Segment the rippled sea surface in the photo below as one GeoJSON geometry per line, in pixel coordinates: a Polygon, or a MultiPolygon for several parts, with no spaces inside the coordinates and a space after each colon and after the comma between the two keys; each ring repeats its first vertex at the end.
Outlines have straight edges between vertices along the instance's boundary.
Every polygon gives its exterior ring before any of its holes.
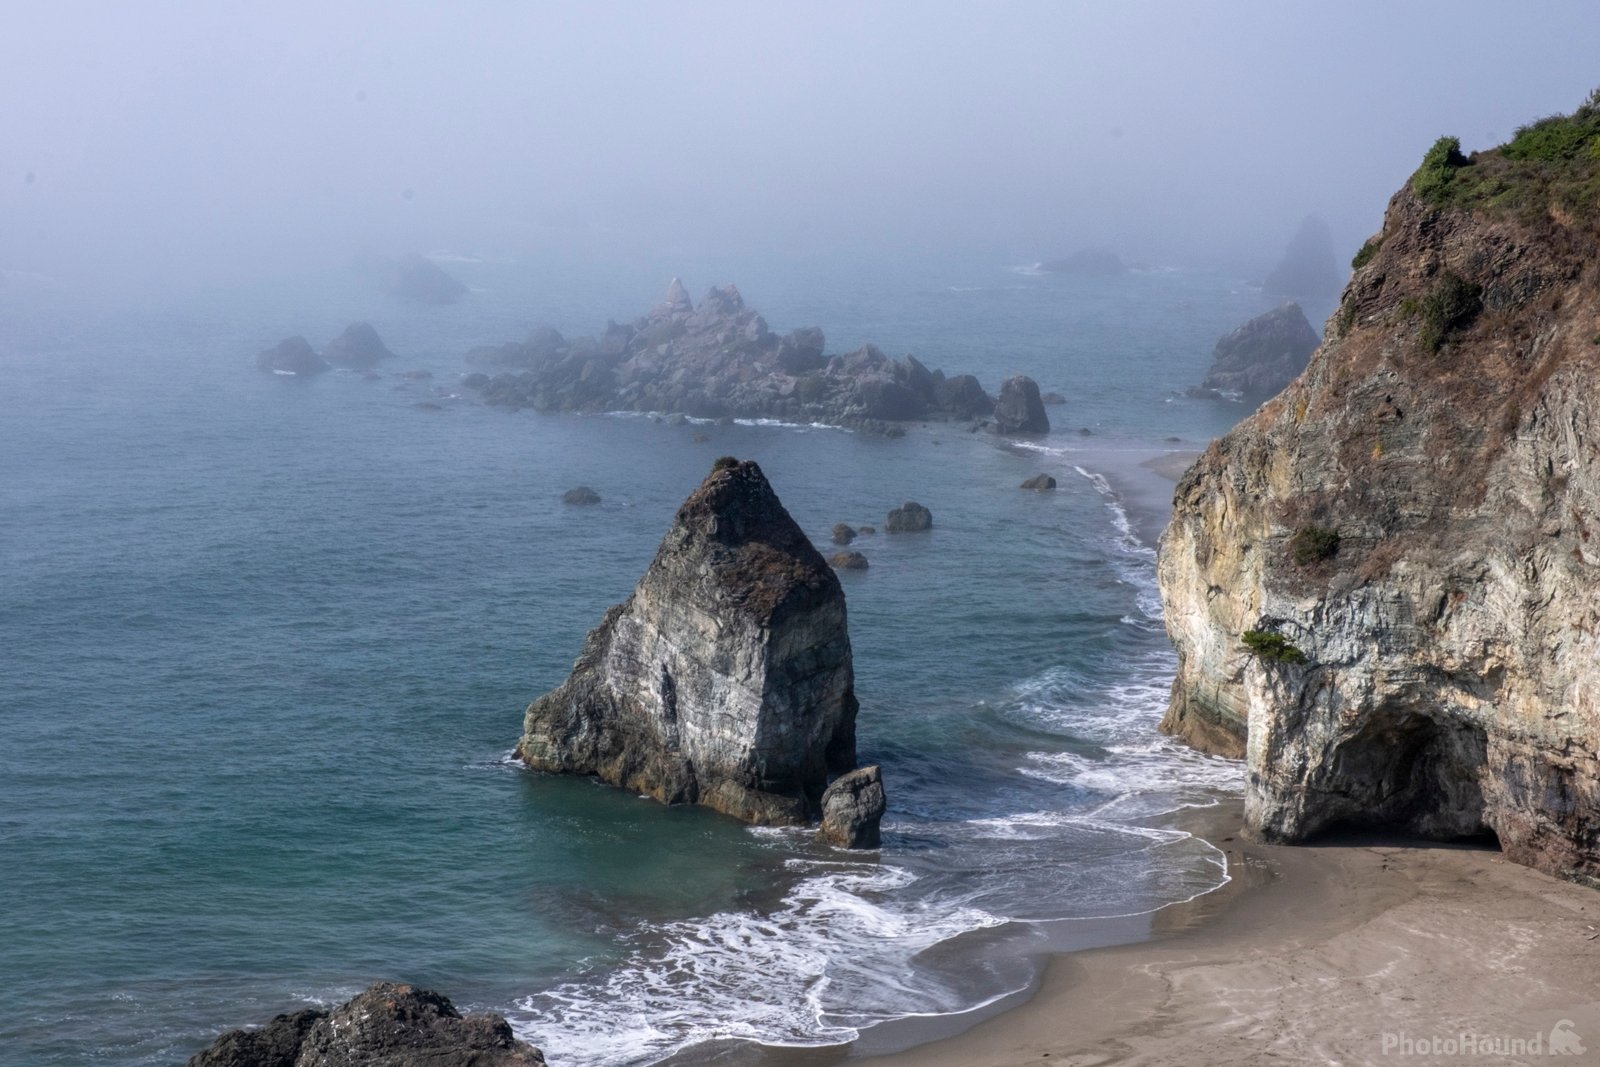
{"type": "Polygon", "coordinates": [[[667,281],[653,269],[456,263],[475,291],[459,306],[424,311],[391,307],[340,273],[134,306],[97,302],[46,280],[8,278],[0,293],[0,953],[11,1005],[0,1025],[0,1062],[26,1064],[177,1063],[223,1030],[309,1003],[334,1003],[380,977],[436,985],[465,1007],[501,1010],[560,1067],[647,1064],[704,1040],[835,1044],[886,1018],[969,1009],[1028,980],[1018,948],[1041,923],[1144,912],[1214,887],[1224,875],[1213,848],[1163,825],[1162,814],[1238,788],[1237,767],[1187,752],[1155,734],[1172,666],[1151,579],[1164,487],[1137,463],[1163,450],[1199,447],[1243,412],[1173,395],[1202,376],[1215,338],[1271,303],[1235,278],[1157,270],[1108,279],[1039,278],[1001,265],[945,264],[850,274],[719,262],[686,279],[696,293],[732,275],[777,331],[818,324],[835,352],[869,341],[986,383],[1023,371],[1068,398],[1050,438],[1019,450],[957,427],[926,427],[894,441],[810,426],[670,426],[644,417],[507,414],[456,395],[463,351],[547,324],[578,334],[644,310],[667,281]],[[756,831],[706,811],[667,808],[587,781],[539,777],[507,763],[526,701],[563,680],[590,625],[632,589],[678,504],[722,453],[759,460],[793,516],[823,545],[834,522],[875,523],[905,498],[933,509],[931,534],[864,539],[870,571],[843,574],[858,674],[860,757],[883,764],[891,802],[881,854],[836,853],[797,831],[756,831]],[[318,346],[355,318],[369,319],[399,356],[375,382],[344,371],[302,381],[256,372],[254,352],[299,331],[318,346]],[[563,507],[559,493],[582,482],[601,492],[600,507],[563,507]],[[1042,470],[1058,477],[1056,493],[1019,492],[1019,481],[1042,470]]]}

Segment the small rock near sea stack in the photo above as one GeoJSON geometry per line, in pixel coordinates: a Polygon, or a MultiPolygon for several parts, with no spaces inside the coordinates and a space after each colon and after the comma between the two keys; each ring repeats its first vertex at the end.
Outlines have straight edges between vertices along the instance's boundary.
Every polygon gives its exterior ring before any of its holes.
{"type": "Polygon", "coordinates": [[[259,1029],[230,1031],[188,1060],[187,1067],[424,1067],[546,1067],[542,1051],[515,1038],[504,1017],[486,1013],[462,1016],[444,995],[414,986],[380,982],[333,1010],[308,1010],[277,1016],[259,1029]]]}
{"type": "Polygon", "coordinates": [[[1043,403],[1048,406],[1057,406],[1066,404],[1066,398],[1061,393],[1051,391],[1043,393],[1041,398],[1043,403]]]}
{"type": "Polygon", "coordinates": [[[1003,383],[994,408],[995,432],[1003,435],[1044,434],[1049,433],[1050,425],[1037,384],[1030,377],[1019,375],[1008,379],[1003,383]]]}
{"type": "Polygon", "coordinates": [[[582,506],[595,505],[601,503],[601,497],[596,491],[587,486],[579,486],[565,492],[562,497],[563,504],[582,506]]]}
{"type": "Polygon", "coordinates": [[[854,849],[876,849],[881,845],[880,822],[886,808],[886,797],[879,765],[869,765],[849,772],[836,779],[823,794],[822,803],[823,814],[819,835],[827,842],[839,847],[854,849]]]}
{"type": "Polygon", "coordinates": [[[831,535],[833,543],[839,545],[848,545],[857,537],[857,530],[842,522],[834,525],[831,535]]]}
{"type": "Polygon", "coordinates": [[[324,372],[330,369],[329,364],[317,355],[303,336],[294,336],[284,340],[272,348],[262,351],[257,357],[257,366],[262,370],[281,374],[308,375],[324,372]]]}
{"type": "Polygon", "coordinates": [[[830,565],[836,569],[853,570],[866,570],[869,565],[866,555],[856,551],[835,553],[829,560],[830,565]]]}
{"type": "Polygon", "coordinates": [[[357,322],[350,325],[323,350],[322,357],[328,364],[356,369],[366,369],[383,360],[394,358],[394,354],[386,347],[373,327],[366,322],[357,322]]]}
{"type": "Polygon", "coordinates": [[[1053,490],[1057,488],[1057,482],[1054,477],[1046,474],[1039,474],[1024,481],[1021,485],[1021,489],[1038,491],[1053,490]]]}
{"type": "Polygon", "coordinates": [[[876,527],[869,525],[864,525],[856,529],[856,534],[859,536],[870,536],[876,534],[876,527]]]}
{"type": "Polygon", "coordinates": [[[529,705],[516,755],[535,770],[590,776],[667,803],[698,803],[758,825],[803,825],[816,817],[829,776],[855,768],[856,701],[844,593],[838,577],[782,504],[757,464],[724,456],[680,507],[652,562],[626,602],[610,609],[589,636],[567,681],[529,705]]]}
{"type": "Polygon", "coordinates": [[[885,527],[889,533],[919,532],[929,530],[933,524],[930,510],[914,501],[907,501],[899,507],[890,510],[887,515],[885,527]]]}

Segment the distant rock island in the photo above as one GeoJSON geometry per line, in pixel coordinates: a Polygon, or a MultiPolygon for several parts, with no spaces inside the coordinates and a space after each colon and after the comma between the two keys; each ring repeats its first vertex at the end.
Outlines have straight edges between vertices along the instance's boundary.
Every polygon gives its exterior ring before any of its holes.
{"type": "MultiPolygon", "coordinates": [[[[818,817],[829,778],[856,769],[854,675],[844,596],[834,572],[779,501],[757,463],[724,457],[680,508],[648,569],[627,601],[609,610],[587,641],[567,682],[530,704],[516,753],[528,766],[541,771],[588,775],[668,803],[698,803],[760,825],[802,825],[818,817]]],[[[882,803],[853,830],[840,829],[837,821],[860,803],[835,804],[830,836],[875,840],[882,803]]]]}
{"type": "Polygon", "coordinates": [[[461,1015],[446,996],[404,984],[378,983],[333,1010],[309,1009],[277,1016],[258,1029],[230,1031],[187,1061],[187,1067],[545,1067],[546,1061],[540,1050],[515,1038],[503,1016],[488,1014],[461,1015]]]}
{"type": "Polygon", "coordinates": [[[256,361],[261,370],[287,375],[306,376],[323,373],[336,366],[367,371],[377,363],[393,356],[370,323],[358,322],[350,325],[318,355],[303,336],[290,337],[259,354],[256,361]]]}
{"type": "Polygon", "coordinates": [[[1454,139],[1442,139],[1388,205],[1382,228],[1362,249],[1327,338],[1302,376],[1204,452],[1177,487],[1174,516],[1160,543],[1158,571],[1167,628],[1179,655],[1165,730],[1204,748],[1247,760],[1246,821],[1268,839],[1298,841],[1340,827],[1369,827],[1440,839],[1493,835],[1509,859],[1600,886],[1600,508],[1600,272],[1600,210],[1592,194],[1600,175],[1600,99],[1573,114],[1535,122],[1501,148],[1465,156],[1454,139]]]}
{"type": "Polygon", "coordinates": [[[1262,282],[1264,291],[1274,295],[1303,298],[1329,297],[1339,294],[1345,278],[1338,267],[1330,231],[1326,222],[1316,215],[1308,215],[1302,221],[1278,263],[1262,282]]]}
{"type": "Polygon", "coordinates": [[[1044,273],[1106,276],[1123,274],[1128,268],[1116,253],[1103,248],[1086,248],[1064,257],[1044,261],[1038,264],[1036,269],[1044,273]]]}
{"type": "Polygon", "coordinates": [[[1189,395],[1204,398],[1229,398],[1255,404],[1277,394],[1302,372],[1321,339],[1298,304],[1291,301],[1252,319],[1217,342],[1214,350],[1212,366],[1200,386],[1189,389],[1189,395]]]}
{"type": "Polygon", "coordinates": [[[488,403],[550,411],[603,412],[617,410],[681,413],[697,417],[769,418],[886,431],[906,421],[949,420],[985,423],[995,415],[995,402],[973,376],[931,371],[910,355],[896,361],[871,344],[845,355],[826,356],[823,331],[810,326],[779,337],[731,286],[711,289],[696,308],[681,282],[674,278],[661,304],[631,324],[610,323],[600,337],[569,339],[552,329],[536,329],[524,342],[474,349],[465,358],[477,370],[462,379],[488,403]]]}
{"type": "Polygon", "coordinates": [[[448,305],[456,303],[469,292],[468,288],[429,258],[419,253],[410,253],[393,257],[371,257],[360,264],[375,280],[380,289],[389,296],[403,303],[415,305],[448,305]]]}

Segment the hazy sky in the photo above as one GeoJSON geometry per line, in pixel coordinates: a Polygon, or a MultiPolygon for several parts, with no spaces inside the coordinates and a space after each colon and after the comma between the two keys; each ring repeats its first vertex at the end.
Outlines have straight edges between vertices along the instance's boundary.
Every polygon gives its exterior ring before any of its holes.
{"type": "Polygon", "coordinates": [[[1441,132],[1486,147],[1534,116],[1573,109],[1599,81],[1600,3],[1582,2],[1127,3],[1038,2],[436,3],[87,3],[11,0],[0,50],[0,268],[60,275],[241,275],[342,262],[359,250],[447,249],[517,255],[664,248],[820,257],[849,254],[971,255],[1018,263],[1103,243],[1135,259],[1190,264],[1271,262],[1305,211],[1321,213],[1350,248],[1377,227],[1386,200],[1441,132]]]}

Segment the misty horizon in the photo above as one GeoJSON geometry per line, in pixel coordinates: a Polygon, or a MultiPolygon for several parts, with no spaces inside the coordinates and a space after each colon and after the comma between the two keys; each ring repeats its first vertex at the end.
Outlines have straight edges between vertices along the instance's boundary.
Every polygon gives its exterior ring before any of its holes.
{"type": "Polygon", "coordinates": [[[12,103],[0,123],[0,269],[104,286],[185,286],[342,266],[365,254],[445,251],[476,257],[639,260],[697,278],[704,261],[746,255],[807,261],[952,257],[1021,264],[1101,246],[1135,262],[1266,272],[1308,212],[1327,219],[1342,258],[1379,226],[1384,205],[1437,135],[1457,134],[1467,149],[1491,146],[1534,117],[1573,109],[1593,86],[1583,58],[1600,14],[1575,2],[1512,10],[1485,4],[1333,7],[1021,4],[747,5],[420,8],[275,6],[265,10],[76,4],[24,6],[0,50],[0,78],[12,103]]]}

